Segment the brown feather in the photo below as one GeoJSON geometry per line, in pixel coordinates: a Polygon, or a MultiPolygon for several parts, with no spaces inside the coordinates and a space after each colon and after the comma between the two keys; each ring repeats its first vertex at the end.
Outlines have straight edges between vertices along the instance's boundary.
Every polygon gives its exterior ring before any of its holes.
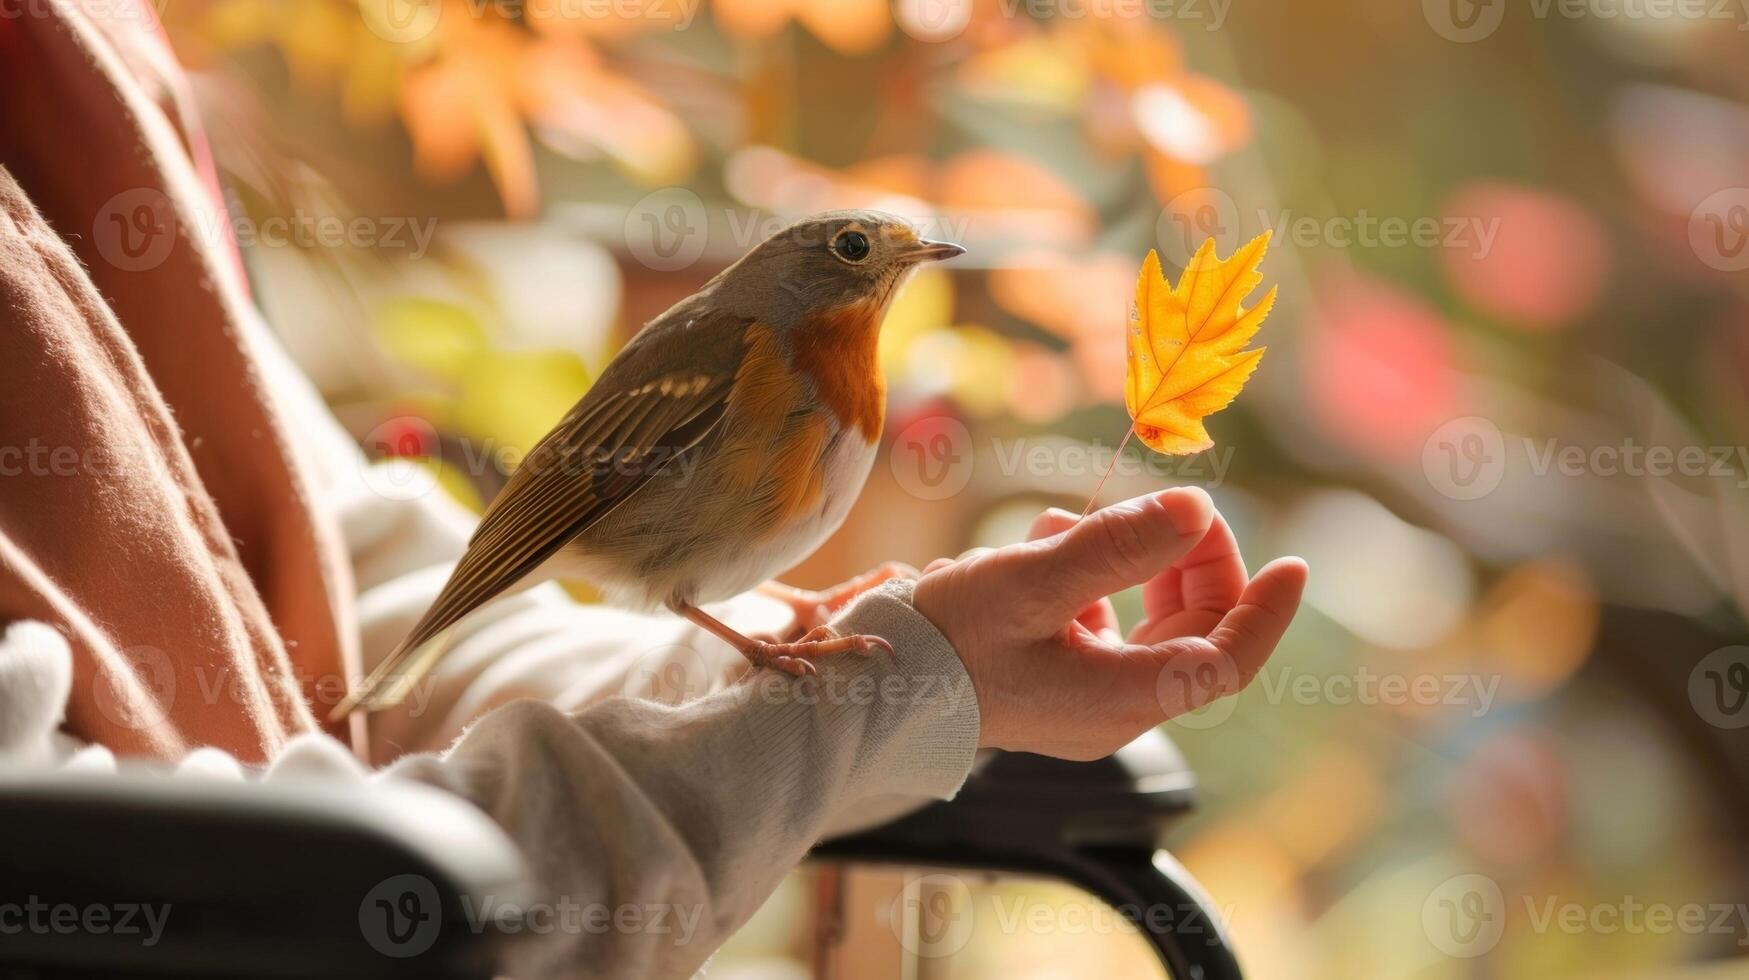
{"type": "Polygon", "coordinates": [[[510,588],[585,530],[631,498],[679,455],[697,447],[715,430],[724,415],[744,351],[747,323],[722,323],[716,331],[647,330],[625,349],[574,409],[531,451],[486,511],[465,552],[443,589],[409,635],[330,716],[338,719],[360,704],[371,710],[397,702],[436,658],[414,656],[420,648],[489,600],[510,588]],[[673,346],[688,343],[706,349],[676,358],[673,346]],[[650,376],[649,368],[677,363],[694,365],[650,376]]]}

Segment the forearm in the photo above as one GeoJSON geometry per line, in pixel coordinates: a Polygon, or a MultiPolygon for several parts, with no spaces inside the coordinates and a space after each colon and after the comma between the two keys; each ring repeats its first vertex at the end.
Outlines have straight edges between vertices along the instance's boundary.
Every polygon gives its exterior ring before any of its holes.
{"type": "Polygon", "coordinates": [[[846,809],[887,794],[951,797],[969,771],[978,736],[978,707],[956,655],[903,598],[909,583],[899,583],[873,594],[846,615],[839,628],[885,636],[899,655],[826,660],[818,678],[800,681],[768,672],[678,708],[631,699],[614,699],[571,715],[533,700],[506,706],[483,719],[447,754],[407,757],[388,772],[440,785],[471,800],[506,826],[557,903],[618,912],[637,929],[557,930],[521,946],[516,976],[687,976],[760,906],[783,876],[846,809]]]}

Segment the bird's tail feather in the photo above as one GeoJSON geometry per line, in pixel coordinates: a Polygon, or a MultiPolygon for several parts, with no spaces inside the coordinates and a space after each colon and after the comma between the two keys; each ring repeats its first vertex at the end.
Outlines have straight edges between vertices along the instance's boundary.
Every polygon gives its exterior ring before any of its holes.
{"type": "Polygon", "coordinates": [[[330,712],[329,722],[339,721],[358,708],[368,711],[382,710],[400,704],[443,655],[448,645],[447,628],[425,633],[422,622],[409,637],[387,657],[351,692],[330,712]]]}
{"type": "Polygon", "coordinates": [[[540,583],[542,577],[521,573],[495,583],[493,589],[483,590],[473,586],[471,578],[459,573],[469,558],[464,556],[462,563],[440,591],[438,596],[399,646],[330,712],[329,720],[335,723],[360,707],[369,712],[391,707],[401,702],[441,658],[448,648],[447,633],[474,611],[490,601],[519,593],[540,583]]]}

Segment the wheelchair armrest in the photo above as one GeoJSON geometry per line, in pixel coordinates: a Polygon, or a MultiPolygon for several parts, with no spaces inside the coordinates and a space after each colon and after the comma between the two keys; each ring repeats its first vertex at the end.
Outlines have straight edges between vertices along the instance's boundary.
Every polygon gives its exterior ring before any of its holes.
{"type": "Polygon", "coordinates": [[[0,775],[0,931],[0,967],[21,968],[28,976],[273,977],[490,977],[496,956],[495,923],[479,912],[485,899],[519,900],[531,894],[517,850],[486,816],[442,792],[414,785],[316,783],[250,784],[134,775],[75,777],[31,773],[0,775]]]}
{"type": "Polygon", "coordinates": [[[1163,733],[1153,730],[1105,760],[1077,763],[1022,753],[998,753],[973,773],[954,800],[933,804],[885,825],[819,845],[813,856],[830,860],[1001,871],[1054,877],[1081,887],[1119,910],[1143,931],[1172,977],[1235,980],[1241,975],[1217,913],[1196,881],[1157,844],[1165,827],[1193,806],[1195,779],[1180,753],[1163,733]]]}
{"type": "Polygon", "coordinates": [[[886,845],[907,850],[930,847],[987,849],[1020,842],[1030,851],[1046,841],[1053,847],[1091,845],[1152,846],[1168,823],[1189,812],[1194,803],[1195,776],[1167,736],[1153,730],[1107,758],[1089,762],[1073,762],[1025,753],[996,752],[975,769],[954,800],[932,804],[889,824],[823,845],[826,850],[855,843],[859,848],[886,845]]]}

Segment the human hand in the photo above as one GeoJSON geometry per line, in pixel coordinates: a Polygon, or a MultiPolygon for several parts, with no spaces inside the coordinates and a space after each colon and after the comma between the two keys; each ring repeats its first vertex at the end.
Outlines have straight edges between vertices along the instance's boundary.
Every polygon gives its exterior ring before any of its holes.
{"type": "Polygon", "coordinates": [[[979,701],[982,745],[1076,759],[1101,758],[1163,721],[1243,689],[1267,661],[1297,610],[1308,572],[1300,558],[1279,558],[1248,578],[1235,538],[1206,493],[1197,488],[1179,488],[1114,504],[1079,520],[1064,510],[1048,510],[1033,524],[1035,540],[932,563],[915,587],[912,605],[943,633],[965,665],[979,701]],[[1141,584],[1145,619],[1125,638],[1120,635],[1107,595],[1141,584]]]}

